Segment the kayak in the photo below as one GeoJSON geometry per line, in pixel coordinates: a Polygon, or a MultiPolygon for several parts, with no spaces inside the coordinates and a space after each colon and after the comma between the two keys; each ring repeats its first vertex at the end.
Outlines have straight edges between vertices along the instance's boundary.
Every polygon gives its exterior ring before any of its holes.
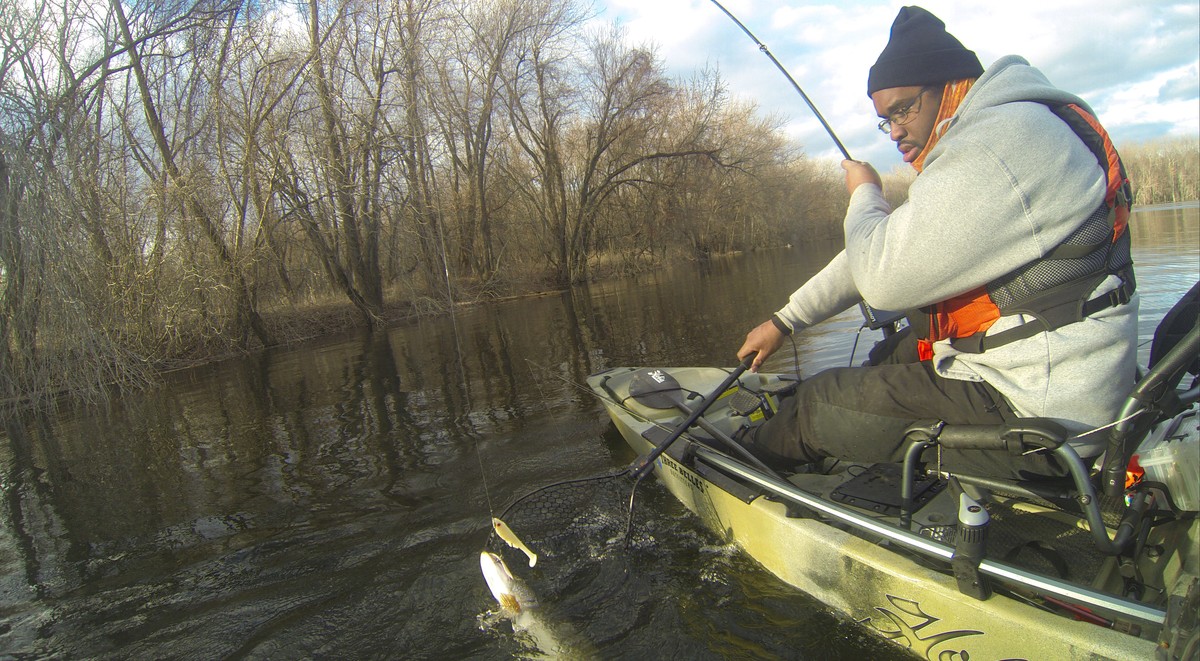
{"type": "MultiPolygon", "coordinates": [[[[1200,532],[1197,521],[1200,481],[1200,422],[1196,387],[1170,392],[1180,403],[1147,431],[1133,430],[1140,464],[1130,463],[1132,484],[1119,498],[1106,498],[1091,466],[1074,483],[1018,484],[923,472],[914,464],[866,464],[833,460],[783,471],[765,466],[739,446],[738,437],[770,416],[799,379],[794,375],[753,373],[708,367],[620,367],[593,374],[587,381],[623,438],[641,457],[653,457],[651,469],[663,486],[716,533],[733,543],[773,574],[870,630],[925,659],[1197,658],[1197,607],[1200,602],[1200,532]]],[[[1196,328],[1174,353],[1180,365],[1195,357],[1196,328]]],[[[952,443],[921,428],[913,430],[913,444],[952,443]]],[[[1035,424],[1030,437],[1048,447],[1056,445],[1041,438],[1035,424]]],[[[1074,455],[1063,438],[1053,451],[1074,455]]]]}

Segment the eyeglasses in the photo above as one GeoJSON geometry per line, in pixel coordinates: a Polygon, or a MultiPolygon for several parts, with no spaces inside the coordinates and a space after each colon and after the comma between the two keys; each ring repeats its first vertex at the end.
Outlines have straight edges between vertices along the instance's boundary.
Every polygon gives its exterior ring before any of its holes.
{"type": "Polygon", "coordinates": [[[892,130],[893,126],[903,126],[915,119],[915,115],[919,113],[921,109],[921,97],[925,92],[930,91],[935,88],[927,87],[923,87],[911,101],[890,114],[877,125],[878,129],[885,134],[890,134],[892,130]]]}

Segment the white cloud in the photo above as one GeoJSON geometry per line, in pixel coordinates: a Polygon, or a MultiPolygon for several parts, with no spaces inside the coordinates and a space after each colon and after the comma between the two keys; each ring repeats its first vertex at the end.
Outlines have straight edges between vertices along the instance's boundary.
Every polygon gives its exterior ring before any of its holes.
{"type": "Polygon", "coordinates": [[[1103,119],[1117,145],[1143,141],[1166,135],[1175,136],[1200,135],[1200,83],[1197,79],[1197,68],[1195,65],[1161,72],[1144,80],[1123,86],[1114,92],[1104,105],[1095,107],[1097,114],[1103,119]],[[1164,89],[1173,89],[1172,94],[1163,94],[1164,89]]]}
{"type": "Polygon", "coordinates": [[[1157,102],[1164,103],[1178,101],[1191,102],[1200,97],[1200,69],[1194,65],[1172,72],[1178,75],[1168,75],[1160,88],[1157,102]]]}
{"type": "MultiPolygon", "coordinates": [[[[1019,53],[1044,72],[1055,84],[1085,97],[1117,140],[1143,140],[1162,135],[1196,135],[1200,130],[1200,5],[1193,0],[1174,1],[1082,0],[1010,0],[1005,3],[950,0],[926,0],[920,4],[946,22],[948,31],[977,53],[985,66],[1004,55],[1019,53]]],[[[874,129],[874,112],[865,92],[867,71],[887,41],[890,25],[903,2],[872,0],[814,3],[795,0],[728,0],[721,3],[747,26],[770,50],[805,91],[855,158],[866,159],[885,171],[901,162],[892,144],[874,129]]],[[[635,42],[654,41],[674,74],[687,75],[708,64],[718,64],[733,94],[756,103],[763,110],[791,118],[785,130],[800,141],[811,156],[838,158],[832,142],[784,77],[756,47],[710,0],[609,0],[600,4],[602,20],[621,19],[635,42]]]]}

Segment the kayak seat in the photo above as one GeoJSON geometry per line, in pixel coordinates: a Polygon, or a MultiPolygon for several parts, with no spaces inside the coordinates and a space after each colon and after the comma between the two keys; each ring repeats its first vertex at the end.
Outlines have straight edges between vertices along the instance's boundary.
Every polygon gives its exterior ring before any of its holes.
{"type": "Polygon", "coordinates": [[[1052,419],[1026,418],[1009,425],[948,425],[938,419],[917,421],[904,432],[907,442],[901,486],[901,525],[909,529],[914,508],[912,498],[913,486],[921,477],[917,461],[925,450],[935,447],[986,452],[1004,452],[1018,455],[1032,451],[1051,452],[1069,469],[1069,477],[1017,481],[945,472],[943,477],[987,490],[1048,501],[1060,507],[1074,505],[1088,522],[1095,545],[1104,554],[1121,555],[1137,537],[1143,514],[1151,509],[1176,510],[1170,494],[1163,484],[1139,482],[1126,489],[1126,471],[1132,456],[1154,426],[1179,414],[1200,401],[1200,289],[1199,282],[1166,314],[1155,333],[1150,363],[1129,394],[1115,422],[1110,425],[1107,445],[1099,470],[1090,470],[1093,458],[1081,458],[1067,442],[1071,435],[1066,428],[1052,419]],[[1111,538],[1106,530],[1104,504],[1115,505],[1120,519],[1111,538]],[[1189,373],[1194,378],[1180,390],[1180,385],[1189,373]]]}

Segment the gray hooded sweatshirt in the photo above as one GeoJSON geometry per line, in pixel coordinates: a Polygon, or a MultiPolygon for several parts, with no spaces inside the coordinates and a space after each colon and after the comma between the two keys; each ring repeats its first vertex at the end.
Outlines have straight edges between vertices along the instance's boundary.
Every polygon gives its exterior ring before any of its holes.
{"type": "MultiPolygon", "coordinates": [[[[1088,218],[1105,199],[1105,173],[1084,143],[1044,105],[1028,99],[1070,102],[1092,111],[1080,98],[1053,87],[1041,72],[1020,57],[1010,56],[998,60],[979,77],[953,116],[936,127],[942,134],[926,159],[924,169],[910,187],[908,202],[892,210],[876,185],[861,185],[852,195],[844,222],[846,248],[791,296],[778,315],[796,330],[818,323],[863,301],[884,310],[904,310],[930,305],[975,289],[1049,253],[1088,218]]],[[[1135,380],[1138,301],[1136,295],[1130,303],[1097,312],[1082,321],[976,354],[959,353],[946,341],[935,342],[933,364],[938,374],[947,378],[986,382],[1001,392],[1019,415],[1054,418],[1076,433],[1112,422],[1135,380]]],[[[1104,433],[1074,437],[1070,443],[1082,456],[1094,456],[1103,449],[1104,433]]],[[[999,318],[987,332],[993,334],[1032,320],[1021,314],[999,318]]],[[[1093,297],[1118,287],[1121,280],[1111,275],[1094,290],[1093,297]]]]}

